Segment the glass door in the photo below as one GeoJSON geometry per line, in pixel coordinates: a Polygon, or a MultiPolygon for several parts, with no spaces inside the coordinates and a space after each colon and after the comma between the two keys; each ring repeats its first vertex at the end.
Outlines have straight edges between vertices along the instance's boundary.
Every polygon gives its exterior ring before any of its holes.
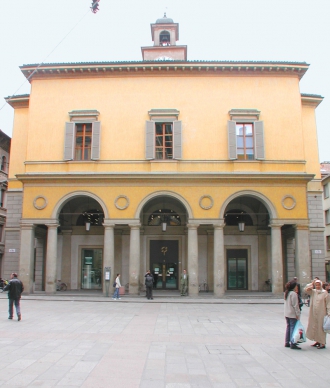
{"type": "Polygon", "coordinates": [[[102,285],[102,249],[82,249],[81,258],[81,289],[101,289],[102,285]]]}
{"type": "Polygon", "coordinates": [[[228,290],[248,290],[248,286],[247,255],[247,249],[234,249],[232,250],[227,250],[227,286],[228,290]]]}
{"type": "Polygon", "coordinates": [[[150,269],[154,277],[154,288],[159,289],[167,289],[178,290],[178,240],[151,240],[150,243],[150,269]]]}

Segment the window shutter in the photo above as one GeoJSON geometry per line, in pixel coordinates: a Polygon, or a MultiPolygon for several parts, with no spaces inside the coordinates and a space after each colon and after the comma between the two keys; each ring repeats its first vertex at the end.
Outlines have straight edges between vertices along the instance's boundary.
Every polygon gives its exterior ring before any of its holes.
{"type": "Polygon", "coordinates": [[[94,121],[92,125],[92,140],[91,155],[91,159],[94,160],[99,160],[100,158],[100,144],[101,126],[101,122],[99,121],[94,121]]]}
{"type": "Polygon", "coordinates": [[[74,159],[73,154],[74,156],[74,143],[75,127],[75,123],[71,122],[66,122],[65,125],[65,130],[64,149],[64,160],[72,160],[74,159]]]}
{"type": "Polygon", "coordinates": [[[228,121],[227,125],[228,135],[228,151],[229,159],[233,159],[231,160],[237,159],[237,155],[236,128],[236,122],[234,121],[228,121]]]}
{"type": "Polygon", "coordinates": [[[264,137],[264,128],[263,121],[256,121],[254,124],[254,131],[255,151],[255,159],[265,159],[264,137]]]}
{"type": "Polygon", "coordinates": [[[180,121],[174,121],[173,124],[173,159],[182,159],[182,122],[180,121]]]}
{"type": "Polygon", "coordinates": [[[155,157],[155,122],[151,121],[146,121],[146,159],[154,159],[155,157]]]}

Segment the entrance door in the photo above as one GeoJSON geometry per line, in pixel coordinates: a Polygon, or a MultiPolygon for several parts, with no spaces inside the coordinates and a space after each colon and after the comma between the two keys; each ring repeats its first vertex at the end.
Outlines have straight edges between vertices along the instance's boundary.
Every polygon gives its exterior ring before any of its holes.
{"type": "Polygon", "coordinates": [[[82,249],[81,256],[81,262],[82,260],[81,267],[82,271],[81,272],[81,289],[101,289],[102,285],[102,249],[82,249]]]}
{"type": "Polygon", "coordinates": [[[178,289],[178,249],[179,245],[178,240],[150,240],[150,269],[154,277],[154,288],[159,289],[171,289],[175,290],[178,289]]]}
{"type": "Polygon", "coordinates": [[[246,249],[228,249],[227,252],[227,286],[228,290],[248,290],[248,282],[247,263],[248,253],[246,249]]]}

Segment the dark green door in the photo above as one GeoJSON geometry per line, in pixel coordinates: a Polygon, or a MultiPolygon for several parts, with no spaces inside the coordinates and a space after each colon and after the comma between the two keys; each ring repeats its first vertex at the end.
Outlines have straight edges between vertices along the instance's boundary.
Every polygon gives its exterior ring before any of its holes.
{"type": "Polygon", "coordinates": [[[248,258],[246,249],[228,249],[227,252],[227,286],[228,290],[248,290],[248,279],[247,262],[247,258],[248,258]]]}
{"type": "Polygon", "coordinates": [[[178,289],[178,257],[179,247],[178,240],[150,240],[150,269],[154,277],[154,288],[161,289],[170,289],[174,290],[178,289]]]}

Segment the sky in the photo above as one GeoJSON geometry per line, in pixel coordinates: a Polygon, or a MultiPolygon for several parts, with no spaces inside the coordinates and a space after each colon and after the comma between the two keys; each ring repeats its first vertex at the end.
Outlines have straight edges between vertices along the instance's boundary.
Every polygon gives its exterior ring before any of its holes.
{"type": "Polygon", "coordinates": [[[30,93],[30,86],[18,67],[24,64],[71,62],[118,61],[142,60],[141,47],[152,45],[150,25],[163,16],[164,12],[180,26],[180,44],[188,46],[188,60],[207,60],[296,61],[310,63],[310,68],[300,82],[300,93],[320,94],[325,98],[316,110],[320,161],[330,161],[330,132],[329,123],[330,101],[330,21],[330,0],[100,0],[100,11],[94,15],[90,10],[91,0],[0,0],[0,129],[11,137],[14,111],[2,98],[16,94],[30,93]]]}

